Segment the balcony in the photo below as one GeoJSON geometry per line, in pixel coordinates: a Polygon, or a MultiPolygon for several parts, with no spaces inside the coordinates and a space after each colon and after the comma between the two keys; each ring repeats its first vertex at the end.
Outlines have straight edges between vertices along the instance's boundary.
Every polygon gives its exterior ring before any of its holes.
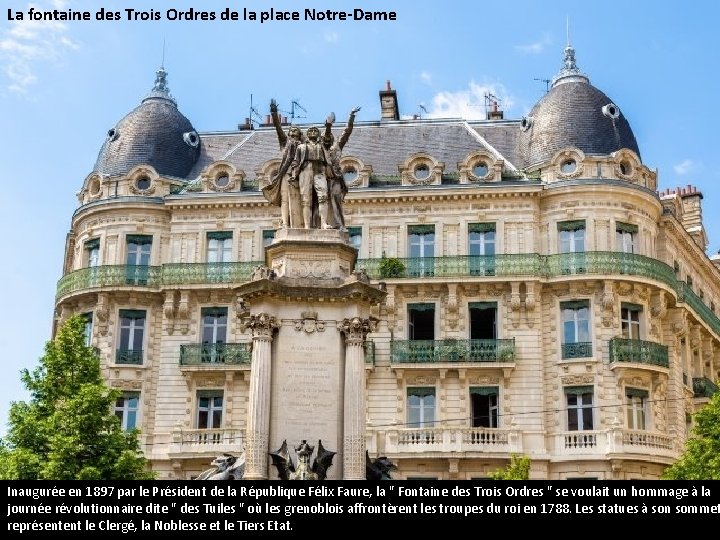
{"type": "Polygon", "coordinates": [[[168,455],[173,458],[188,457],[207,457],[211,459],[222,453],[230,453],[237,455],[244,450],[244,430],[232,429],[184,429],[177,426],[172,432],[172,441],[169,446],[168,455]]]}
{"type": "Polygon", "coordinates": [[[168,285],[235,283],[242,283],[250,280],[253,271],[260,262],[227,262],[223,263],[174,263],[162,265],[162,285],[168,285]]]}
{"type": "Polygon", "coordinates": [[[58,281],[56,296],[56,300],[71,293],[88,289],[111,287],[138,287],[158,289],[164,286],[203,284],[211,284],[242,283],[250,280],[253,270],[261,262],[253,261],[251,262],[214,263],[173,263],[160,266],[128,265],[108,265],[85,268],[68,273],[58,281]]]}
{"type": "Polygon", "coordinates": [[[558,433],[552,436],[554,440],[554,451],[557,456],[564,456],[571,458],[578,456],[584,456],[604,459],[619,454],[631,454],[646,455],[670,458],[676,458],[678,454],[674,447],[675,441],[673,436],[665,434],[642,430],[631,430],[617,427],[606,430],[568,431],[558,433]]]}
{"type": "Polygon", "coordinates": [[[481,340],[476,339],[472,340],[449,339],[441,340],[400,340],[391,342],[391,363],[396,364],[421,364],[456,363],[460,362],[471,363],[493,363],[510,364],[515,362],[515,338],[509,339],[481,340]]]}
{"type": "Polygon", "coordinates": [[[712,398],[713,395],[719,391],[718,386],[709,379],[710,378],[703,377],[695,377],[692,379],[694,396],[696,398],[712,398]]]}
{"type": "Polygon", "coordinates": [[[593,351],[592,342],[576,342],[572,343],[563,343],[561,347],[562,360],[570,359],[589,358],[593,357],[593,351]]]}
{"type": "Polygon", "coordinates": [[[70,273],[64,276],[59,280],[57,288],[57,298],[76,291],[101,287],[135,286],[140,287],[159,287],[160,281],[161,267],[153,266],[108,265],[85,268],[70,273]]]}
{"type": "Polygon", "coordinates": [[[143,365],[144,351],[136,349],[134,350],[117,349],[116,352],[115,363],[119,365],[143,365]]]}
{"type": "Polygon", "coordinates": [[[431,428],[413,428],[391,429],[385,431],[386,446],[385,450],[388,455],[395,456],[402,455],[406,456],[419,455],[431,452],[435,455],[444,453],[453,454],[458,452],[506,455],[513,453],[522,453],[522,442],[521,433],[515,429],[472,427],[474,428],[446,427],[433,427],[431,428]]]}
{"type": "Polygon", "coordinates": [[[619,363],[617,362],[651,365],[665,368],[669,368],[669,362],[668,347],[653,342],[620,338],[614,338],[609,341],[609,358],[611,363],[619,363]]]}
{"type": "Polygon", "coordinates": [[[250,365],[252,356],[250,343],[217,343],[209,344],[206,343],[202,344],[185,344],[180,346],[180,355],[179,362],[181,366],[223,366],[250,365]]]}

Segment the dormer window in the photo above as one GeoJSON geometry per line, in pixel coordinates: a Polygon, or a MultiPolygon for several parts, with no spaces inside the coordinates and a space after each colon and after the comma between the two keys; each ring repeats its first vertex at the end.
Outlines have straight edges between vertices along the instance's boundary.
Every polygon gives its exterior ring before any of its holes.
{"type": "Polygon", "coordinates": [[[574,159],[570,158],[565,160],[561,164],[560,169],[563,174],[570,174],[576,171],[577,167],[577,163],[574,159]]]}
{"type": "Polygon", "coordinates": [[[150,188],[151,182],[151,180],[146,176],[141,176],[136,180],[135,184],[136,188],[140,191],[144,191],[150,188]]]}

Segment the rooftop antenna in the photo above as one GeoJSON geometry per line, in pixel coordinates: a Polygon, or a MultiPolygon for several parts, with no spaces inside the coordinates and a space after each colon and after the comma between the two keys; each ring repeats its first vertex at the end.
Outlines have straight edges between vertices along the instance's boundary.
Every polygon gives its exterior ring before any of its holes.
{"type": "Polygon", "coordinates": [[[549,92],[549,87],[551,80],[552,79],[538,78],[534,78],[535,82],[536,81],[544,82],[546,85],[546,93],[549,92]]]}
{"type": "Polygon", "coordinates": [[[258,125],[262,123],[262,118],[259,113],[257,109],[253,106],[253,95],[251,92],[250,97],[250,105],[249,118],[250,128],[254,130],[254,124],[257,120],[258,125]]]}
{"type": "MultiPolygon", "coordinates": [[[[428,111],[425,106],[421,103],[417,105],[418,110],[422,111],[423,113],[428,114],[428,111]]],[[[418,118],[420,118],[423,116],[420,114],[418,114],[418,118]]]]}
{"type": "Polygon", "coordinates": [[[283,111],[289,114],[291,119],[290,123],[293,124],[295,118],[306,118],[306,116],[300,116],[296,113],[296,109],[299,109],[306,113],[308,111],[296,100],[291,101],[291,107],[290,111],[283,111]]]}

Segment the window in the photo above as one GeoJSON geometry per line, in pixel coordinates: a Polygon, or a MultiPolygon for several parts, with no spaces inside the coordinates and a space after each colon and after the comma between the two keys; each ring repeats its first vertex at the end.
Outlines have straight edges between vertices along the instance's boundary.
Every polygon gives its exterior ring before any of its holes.
{"type": "Polygon", "coordinates": [[[432,303],[425,303],[421,304],[408,304],[409,340],[434,340],[435,312],[435,305],[432,303]]]}
{"type": "Polygon", "coordinates": [[[213,231],[207,233],[207,263],[220,263],[231,262],[232,258],[232,231],[213,231]]]}
{"type": "Polygon", "coordinates": [[[498,362],[497,323],[497,302],[470,302],[468,305],[469,310],[470,332],[470,359],[474,361],[494,362],[498,362]]]}
{"type": "Polygon", "coordinates": [[[487,340],[493,340],[497,338],[497,302],[470,302],[468,305],[469,309],[470,327],[470,339],[474,340],[478,339],[487,340]]]}
{"type": "Polygon", "coordinates": [[[640,338],[640,316],[642,312],[642,306],[633,304],[623,303],[621,305],[621,325],[622,337],[626,339],[639,340],[640,338]]]}
{"type": "Polygon", "coordinates": [[[120,419],[122,428],[124,431],[129,431],[137,427],[138,411],[140,393],[134,392],[127,392],[117,399],[114,408],[115,415],[120,419]]]}
{"type": "Polygon", "coordinates": [[[143,344],[146,313],[144,310],[120,310],[120,339],[116,359],[116,363],[121,364],[143,364],[143,344]]]}
{"type": "Polygon", "coordinates": [[[593,430],[593,386],[579,386],[577,387],[565,387],[565,392],[567,407],[567,427],[568,431],[578,431],[593,430]]]}
{"type": "Polygon", "coordinates": [[[575,358],[582,358],[592,356],[592,345],[590,336],[589,313],[590,304],[588,300],[560,302],[561,316],[563,328],[562,359],[575,358]]]}
{"type": "Polygon", "coordinates": [[[648,391],[635,388],[626,388],[625,392],[627,403],[627,423],[628,429],[637,430],[643,430],[647,429],[647,419],[648,391]]]}
{"type": "Polygon", "coordinates": [[[407,387],[407,414],[408,412],[407,421],[410,428],[426,427],[434,427],[435,415],[435,387],[407,387]]]}
{"type": "Polygon", "coordinates": [[[262,239],[263,247],[266,247],[270,245],[274,240],[276,231],[274,230],[263,230],[262,233],[262,239]]]}
{"type": "Polygon", "coordinates": [[[469,269],[471,275],[495,275],[495,245],[496,229],[494,223],[470,223],[468,226],[468,243],[469,269]]]}
{"type": "Polygon", "coordinates": [[[222,423],[223,405],[223,391],[200,391],[198,395],[197,424],[198,429],[207,429],[220,428],[222,423]]]}
{"type": "Polygon", "coordinates": [[[408,240],[409,248],[408,275],[413,277],[430,276],[434,276],[434,238],[435,234],[433,225],[412,225],[408,227],[408,240]]]}
{"type": "Polygon", "coordinates": [[[472,411],[472,427],[477,427],[496,428],[499,426],[498,421],[498,399],[499,391],[498,387],[470,387],[470,396],[472,411]]]}
{"type": "Polygon", "coordinates": [[[202,345],[201,362],[207,362],[211,363],[224,362],[224,344],[226,343],[227,323],[227,307],[211,307],[201,309],[202,329],[201,333],[202,345]]]}
{"type": "Polygon", "coordinates": [[[126,240],[127,242],[127,257],[126,261],[127,267],[127,283],[133,285],[146,285],[148,280],[148,266],[150,262],[151,249],[152,245],[152,236],[146,235],[128,235],[126,240]]]}
{"type": "Polygon", "coordinates": [[[573,274],[585,272],[586,267],[585,250],[585,220],[558,222],[558,242],[560,257],[560,273],[565,274],[573,274]]]}
{"type": "Polygon", "coordinates": [[[616,224],[616,233],[617,251],[624,253],[635,253],[636,249],[636,237],[638,229],[637,225],[618,222],[616,224]]]}
{"type": "Polygon", "coordinates": [[[86,255],[87,267],[94,267],[99,266],[99,257],[100,243],[99,238],[95,238],[85,242],[84,247],[86,255]]]}
{"type": "Polygon", "coordinates": [[[362,243],[362,227],[349,227],[348,230],[350,244],[354,247],[359,251],[361,247],[362,243]]]}
{"type": "Polygon", "coordinates": [[[93,324],[93,312],[83,313],[81,316],[83,317],[85,324],[84,330],[85,344],[88,348],[92,345],[93,327],[92,322],[93,324]]]}

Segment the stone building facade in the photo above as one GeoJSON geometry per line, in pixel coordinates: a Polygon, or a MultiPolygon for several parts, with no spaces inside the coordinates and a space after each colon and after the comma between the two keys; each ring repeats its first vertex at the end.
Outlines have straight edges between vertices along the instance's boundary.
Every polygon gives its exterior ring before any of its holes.
{"type": "MultiPolygon", "coordinates": [[[[642,162],[639,147],[623,112],[578,69],[570,46],[549,91],[523,119],[507,120],[496,109],[484,120],[399,118],[397,94],[389,85],[381,91],[381,119],[357,122],[340,161],[349,191],[345,199],[346,242],[358,250],[356,265],[384,295],[369,306],[372,325],[353,337],[364,341],[364,447],[371,457],[386,455],[398,465],[395,478],[474,479],[506,465],[513,453],[531,457],[533,479],[654,479],[680,455],[691,425],[691,416],[716,390],[720,372],[720,261],[709,258],[701,211],[702,194],[694,187],[658,190],[657,173],[642,162]]],[[[74,312],[88,316],[88,342],[98,348],[107,383],[125,392],[115,408],[125,427],[139,427],[143,449],[160,478],[193,479],[219,452],[239,453],[246,447],[248,424],[259,420],[250,409],[255,354],[259,332],[272,342],[273,325],[259,323],[243,289],[266,259],[280,225],[280,213],[259,192],[281,162],[276,133],[270,126],[240,126],[237,131],[199,134],[179,110],[160,69],[154,88],[141,104],[110,129],[94,167],[78,191],[79,206],[73,214],[56,299],[56,326],[74,312]]],[[[308,312],[292,313],[275,325],[298,326],[298,336],[309,336],[324,324],[308,312]]],[[[268,403],[270,417],[299,404],[302,394],[294,400],[268,403]]],[[[296,383],[302,392],[318,391],[312,375],[296,383]]],[[[342,409],[340,397],[330,405],[342,409]]]]}

